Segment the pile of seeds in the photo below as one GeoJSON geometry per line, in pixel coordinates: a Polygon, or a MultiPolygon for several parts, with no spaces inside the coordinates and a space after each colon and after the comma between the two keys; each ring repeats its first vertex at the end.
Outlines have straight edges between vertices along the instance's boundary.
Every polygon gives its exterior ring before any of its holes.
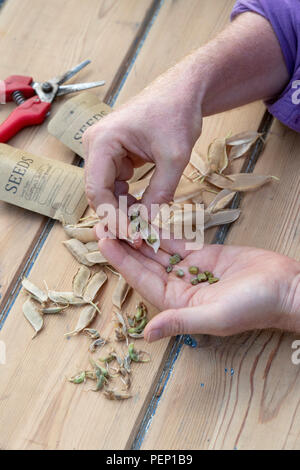
{"type": "MultiPolygon", "coordinates": [[[[191,284],[194,285],[207,281],[210,284],[214,284],[220,280],[211,272],[206,270],[201,273],[197,266],[189,266],[188,271],[191,275],[195,276],[190,279],[191,284]]],[[[168,273],[172,272],[175,265],[179,263],[182,259],[180,255],[176,253],[169,258],[169,264],[166,268],[166,272],[168,273]]],[[[180,268],[175,271],[175,275],[179,278],[185,277],[185,273],[184,269],[180,268]]]]}

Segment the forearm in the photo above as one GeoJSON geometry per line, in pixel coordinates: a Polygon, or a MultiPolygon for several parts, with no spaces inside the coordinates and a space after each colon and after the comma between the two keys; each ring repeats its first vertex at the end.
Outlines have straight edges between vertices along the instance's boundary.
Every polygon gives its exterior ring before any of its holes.
{"type": "Polygon", "coordinates": [[[188,56],[167,73],[169,80],[173,78],[176,85],[176,99],[185,99],[189,109],[196,113],[201,113],[206,116],[225,111],[257,100],[271,98],[281,92],[288,80],[289,76],[277,38],[269,22],[260,15],[253,13],[245,13],[240,16],[214,39],[188,56]]]}

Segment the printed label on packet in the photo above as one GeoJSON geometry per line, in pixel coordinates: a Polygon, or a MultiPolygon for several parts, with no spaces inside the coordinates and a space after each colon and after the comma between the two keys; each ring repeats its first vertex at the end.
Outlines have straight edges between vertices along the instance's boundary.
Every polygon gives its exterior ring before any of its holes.
{"type": "Polygon", "coordinates": [[[0,104],[6,104],[6,86],[4,81],[2,80],[0,80],[0,104]]]}
{"type": "Polygon", "coordinates": [[[85,131],[90,127],[98,122],[104,117],[113,111],[109,106],[99,100],[99,98],[94,93],[87,92],[81,93],[75,97],[70,99],[62,106],[49,123],[48,128],[49,133],[53,135],[84,159],[84,151],[82,143],[82,138],[85,131]]]}
{"type": "Polygon", "coordinates": [[[0,144],[0,200],[38,213],[60,221],[67,224],[76,224],[88,206],[85,194],[84,177],[84,170],[80,168],[61,162],[34,155],[5,144],[0,144]]]}

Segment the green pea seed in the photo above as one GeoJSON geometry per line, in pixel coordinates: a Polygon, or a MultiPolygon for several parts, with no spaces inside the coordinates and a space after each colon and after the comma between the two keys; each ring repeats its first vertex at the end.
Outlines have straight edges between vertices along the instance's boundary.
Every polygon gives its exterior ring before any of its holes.
{"type": "Polygon", "coordinates": [[[189,272],[190,274],[194,274],[197,275],[199,271],[198,267],[194,266],[190,266],[192,267],[189,267],[189,272]]]}
{"type": "Polygon", "coordinates": [[[207,277],[205,273],[199,273],[197,276],[197,278],[199,282],[203,282],[207,281],[207,277]]]}
{"type": "Polygon", "coordinates": [[[190,282],[191,282],[192,285],[197,285],[199,282],[197,278],[196,276],[196,278],[192,278],[190,282]]]}
{"type": "Polygon", "coordinates": [[[204,273],[207,277],[208,278],[214,277],[213,273],[209,271],[204,271],[204,273]]]}
{"type": "Polygon", "coordinates": [[[169,263],[172,265],[174,265],[180,262],[181,260],[181,256],[179,254],[175,254],[171,256],[169,260],[169,263]]]}
{"type": "Polygon", "coordinates": [[[178,269],[176,272],[176,276],[180,278],[184,277],[185,274],[183,270],[182,269],[178,269]]]}
{"type": "Polygon", "coordinates": [[[212,277],[208,278],[208,283],[211,284],[215,283],[219,281],[219,279],[215,277],[212,277]]]}
{"type": "Polygon", "coordinates": [[[166,272],[169,273],[173,270],[173,266],[170,265],[166,267],[166,272]]]}

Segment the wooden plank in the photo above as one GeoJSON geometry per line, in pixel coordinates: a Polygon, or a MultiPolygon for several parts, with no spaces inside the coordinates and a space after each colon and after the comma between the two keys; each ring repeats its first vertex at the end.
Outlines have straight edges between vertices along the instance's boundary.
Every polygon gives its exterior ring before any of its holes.
{"type": "MultiPolygon", "coordinates": [[[[5,78],[13,74],[31,75],[37,82],[60,74],[89,57],[93,62],[76,77],[76,81],[92,81],[96,79],[106,79],[106,85],[94,92],[102,99],[120,74],[125,72],[125,68],[121,66],[136,38],[144,27],[143,22],[154,0],[129,0],[125,2],[116,2],[112,0],[88,0],[84,2],[77,0],[42,2],[38,0],[10,0],[1,11],[0,20],[0,53],[1,57],[0,76],[5,78]]],[[[24,263],[45,223],[44,217],[32,214],[24,210],[0,202],[0,299],[5,302],[5,295],[18,272],[19,267],[24,263]]],[[[74,158],[73,152],[47,133],[47,121],[43,125],[24,130],[8,143],[36,154],[71,163],[74,158]]],[[[13,108],[12,103],[0,107],[0,122],[2,122],[13,108]]],[[[53,115],[65,98],[60,98],[54,103],[52,114],[53,115]]]]}
{"type": "MultiPolygon", "coordinates": [[[[184,347],[161,401],[143,445],[144,449],[158,448],[162,449],[183,448],[250,449],[300,449],[300,411],[299,404],[300,368],[291,362],[291,346],[297,335],[266,331],[240,335],[226,339],[201,337],[202,346],[196,350],[184,347]],[[232,368],[235,374],[230,374],[232,368]]],[[[255,168],[256,174],[271,174],[280,178],[280,182],[271,184],[243,197],[241,206],[243,215],[231,228],[226,244],[255,246],[276,251],[300,260],[300,162],[299,158],[300,136],[275,121],[268,137],[266,147],[255,168]]]]}
{"type": "MultiPolygon", "coordinates": [[[[141,347],[151,352],[152,363],[137,368],[133,385],[134,399],[121,404],[108,402],[97,394],[86,394],[82,388],[66,383],[64,376],[71,374],[88,363],[87,354],[87,342],[82,338],[65,339],[62,334],[75,324],[70,312],[57,319],[49,319],[47,329],[34,341],[30,340],[31,330],[22,317],[21,308],[24,298],[19,295],[6,321],[1,336],[7,345],[9,359],[6,366],[2,367],[2,378],[0,386],[0,448],[110,448],[125,448],[131,445],[138,425],[142,418],[172,341],[164,340],[150,347],[141,343],[141,347]],[[16,349],[12,344],[19,344],[16,349]]],[[[120,96],[122,102],[130,86],[129,97],[144,86],[168,64],[177,60],[189,51],[191,47],[202,44],[228,21],[230,8],[234,2],[219,1],[212,10],[210,1],[190,0],[188,10],[184,0],[175,2],[165,1],[135,64],[120,96]],[[144,74],[144,68],[150,65],[151,75],[144,74]],[[202,27],[198,27],[200,18],[204,18],[202,27]],[[177,42],[174,48],[174,37],[177,42]]],[[[30,275],[31,279],[40,284],[44,278],[50,286],[59,289],[68,289],[77,266],[60,242],[65,238],[61,228],[57,223],[42,249],[30,275]]],[[[263,112],[262,104],[254,104],[240,110],[208,120],[214,129],[203,135],[203,148],[206,148],[212,136],[227,134],[229,130],[236,132],[250,128],[257,128],[263,112]]],[[[99,299],[103,314],[94,325],[100,328],[104,336],[111,333],[111,293],[115,283],[111,281],[99,299]]],[[[134,294],[123,310],[131,311],[139,297],[134,294]]],[[[151,315],[156,311],[151,308],[151,315]]]]}

